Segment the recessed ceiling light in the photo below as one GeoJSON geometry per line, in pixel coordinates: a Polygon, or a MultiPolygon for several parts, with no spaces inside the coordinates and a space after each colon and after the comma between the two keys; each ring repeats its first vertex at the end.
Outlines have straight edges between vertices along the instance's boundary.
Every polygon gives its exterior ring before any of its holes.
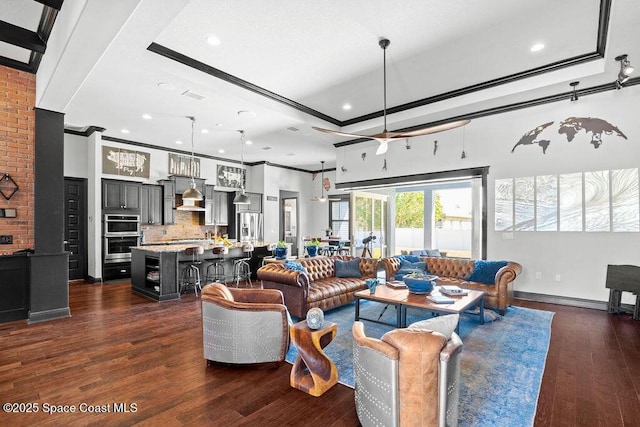
{"type": "Polygon", "coordinates": [[[542,43],[537,43],[533,45],[532,45],[530,49],[531,52],[537,52],[542,50],[546,46],[542,43]]]}
{"type": "Polygon", "coordinates": [[[349,104],[347,103],[342,106],[343,110],[351,110],[352,106],[349,104]]]}
{"type": "Polygon", "coordinates": [[[143,119],[148,120],[152,119],[152,116],[149,114],[143,114],[142,117],[143,119]]]}
{"type": "Polygon", "coordinates": [[[203,129],[202,128],[201,133],[206,134],[209,132],[208,129],[203,129]]]}
{"type": "Polygon", "coordinates": [[[246,145],[252,145],[253,143],[251,140],[247,140],[245,141],[246,145]]]}
{"type": "Polygon", "coordinates": [[[212,35],[206,38],[207,43],[208,43],[213,46],[217,46],[221,44],[221,40],[217,37],[212,35]]]}
{"type": "Polygon", "coordinates": [[[128,134],[131,132],[127,129],[121,129],[121,133],[128,134]]]}
{"type": "Polygon", "coordinates": [[[164,82],[160,82],[159,84],[158,82],[158,87],[165,90],[174,90],[175,88],[175,86],[173,84],[164,82]]]}
{"type": "Polygon", "coordinates": [[[223,149],[219,149],[218,152],[221,153],[225,153],[225,150],[223,149]]]}
{"type": "Polygon", "coordinates": [[[179,145],[183,144],[183,142],[179,140],[175,141],[175,143],[179,145]]]}
{"type": "Polygon", "coordinates": [[[238,116],[246,118],[251,118],[256,117],[256,113],[251,111],[242,110],[237,112],[238,116]]]}

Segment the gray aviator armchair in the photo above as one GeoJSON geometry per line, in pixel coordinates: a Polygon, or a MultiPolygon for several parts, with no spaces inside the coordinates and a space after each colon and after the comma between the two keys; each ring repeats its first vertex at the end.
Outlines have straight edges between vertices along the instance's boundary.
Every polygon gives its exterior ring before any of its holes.
{"type": "Polygon", "coordinates": [[[216,362],[234,364],[242,364],[276,362],[284,361],[289,345],[289,327],[290,319],[281,291],[270,289],[233,289],[219,283],[213,283],[202,288],[202,315],[204,358],[209,362],[216,362]]]}
{"type": "Polygon", "coordinates": [[[458,426],[459,366],[463,343],[454,331],[459,315],[453,314],[415,323],[407,328],[390,331],[379,340],[365,336],[363,322],[354,322],[352,329],[354,340],[354,370],[356,411],[362,426],[458,426]]]}

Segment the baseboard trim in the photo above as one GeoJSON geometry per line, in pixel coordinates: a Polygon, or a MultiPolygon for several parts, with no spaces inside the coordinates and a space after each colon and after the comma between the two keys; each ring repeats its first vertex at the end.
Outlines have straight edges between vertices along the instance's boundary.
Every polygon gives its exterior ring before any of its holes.
{"type": "Polygon", "coordinates": [[[71,316],[69,307],[55,309],[36,312],[29,312],[28,323],[35,323],[47,321],[62,318],[72,317],[71,316]]]}
{"type": "Polygon", "coordinates": [[[87,276],[86,280],[85,278],[84,280],[88,281],[86,282],[95,283],[101,282],[103,281],[101,277],[96,277],[98,278],[91,276],[87,276]]]}
{"type": "Polygon", "coordinates": [[[607,311],[608,307],[608,301],[599,301],[576,298],[570,297],[541,294],[527,292],[515,291],[514,294],[514,298],[525,300],[562,305],[607,311]]]}

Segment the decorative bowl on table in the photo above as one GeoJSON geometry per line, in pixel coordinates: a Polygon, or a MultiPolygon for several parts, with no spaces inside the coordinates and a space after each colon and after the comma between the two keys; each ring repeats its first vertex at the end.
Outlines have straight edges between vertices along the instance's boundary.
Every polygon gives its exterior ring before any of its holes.
{"type": "Polygon", "coordinates": [[[276,247],[275,250],[275,257],[280,260],[285,259],[287,256],[287,247],[276,247]]]}
{"type": "Polygon", "coordinates": [[[416,294],[426,294],[431,292],[436,284],[438,276],[412,273],[404,276],[402,280],[406,285],[409,291],[410,292],[416,294]]]}

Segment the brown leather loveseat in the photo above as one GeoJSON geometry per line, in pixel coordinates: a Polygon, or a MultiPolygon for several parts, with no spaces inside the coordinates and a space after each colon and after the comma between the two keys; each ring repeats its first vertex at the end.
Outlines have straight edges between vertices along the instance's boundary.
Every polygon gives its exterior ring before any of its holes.
{"type": "MultiPolygon", "coordinates": [[[[504,262],[505,265],[498,269],[495,275],[491,274],[491,283],[483,283],[470,279],[476,268],[476,261],[467,259],[439,257],[420,257],[419,260],[426,263],[428,273],[439,276],[438,285],[456,285],[465,289],[477,290],[485,292],[485,304],[486,308],[497,309],[502,315],[512,303],[513,297],[513,282],[522,269],[521,265],[515,262],[504,262]]],[[[381,259],[380,263],[384,268],[387,280],[393,280],[401,267],[402,261],[402,255],[381,259]]],[[[479,261],[481,262],[491,263],[491,261],[479,261]]]]}
{"type": "Polygon", "coordinates": [[[257,275],[265,289],[278,289],[283,293],[285,305],[291,314],[299,318],[304,318],[308,310],[313,307],[318,307],[325,311],[346,304],[354,300],[354,293],[367,288],[364,280],[368,278],[375,278],[379,260],[369,258],[356,258],[348,256],[335,256],[329,257],[320,256],[296,260],[307,272],[286,269],[283,263],[270,263],[263,266],[258,270],[257,275]],[[336,277],[335,260],[349,261],[358,259],[358,266],[361,273],[361,277],[336,277]]]}

